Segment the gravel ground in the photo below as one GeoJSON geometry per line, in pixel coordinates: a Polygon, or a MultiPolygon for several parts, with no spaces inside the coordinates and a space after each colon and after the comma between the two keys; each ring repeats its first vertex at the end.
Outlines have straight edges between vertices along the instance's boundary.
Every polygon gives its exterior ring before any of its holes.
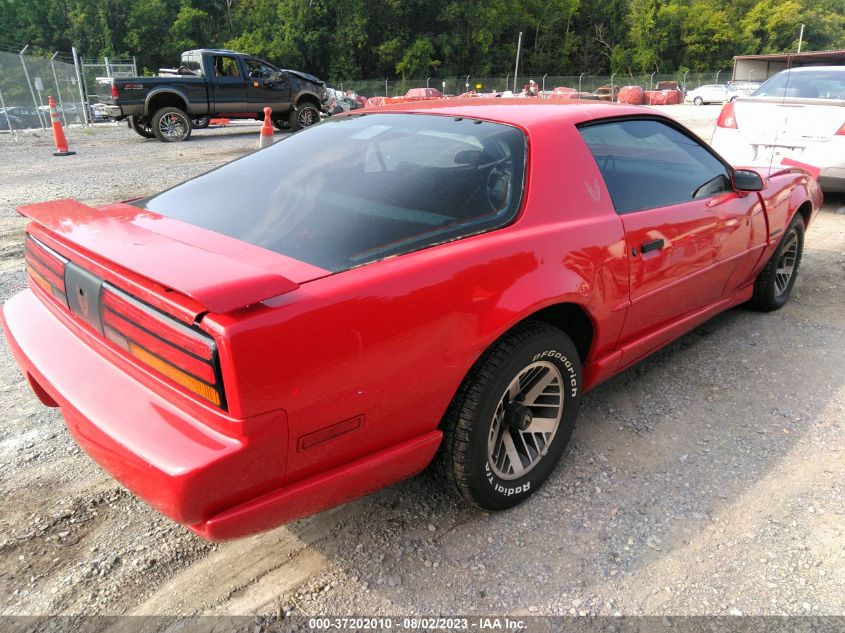
{"type": "MultiPolygon", "coordinates": [[[[738,308],[721,315],[586,396],[573,440],[559,468],[540,492],[515,510],[492,515],[460,508],[425,474],[347,505],[252,538],[221,545],[208,544],[144,506],[107,476],[73,444],[58,412],[39,405],[0,341],[0,614],[274,614],[413,614],[845,614],[845,481],[845,198],[832,198],[808,234],[804,262],[791,302],[783,310],[765,316],[738,308]]],[[[149,194],[245,153],[257,143],[257,124],[198,132],[189,143],[169,145],[143,140],[119,126],[98,126],[92,133],[72,129],[69,140],[76,157],[52,158],[50,138],[40,133],[0,137],[0,301],[25,286],[21,244],[23,222],[12,210],[20,204],[63,196],[99,203],[149,194]]],[[[670,110],[707,139],[718,108],[676,107],[670,110]]]]}

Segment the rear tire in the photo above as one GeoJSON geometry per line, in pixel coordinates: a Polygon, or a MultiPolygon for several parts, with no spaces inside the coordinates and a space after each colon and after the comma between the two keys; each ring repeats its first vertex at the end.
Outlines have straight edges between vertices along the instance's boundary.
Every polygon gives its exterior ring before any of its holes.
{"type": "Polygon", "coordinates": [[[192,129],[191,120],[189,116],[179,108],[173,107],[167,107],[159,109],[155,112],[152,118],[152,129],[156,137],[163,142],[177,142],[186,140],[190,137],[192,129]]]}
{"type": "Polygon", "coordinates": [[[133,116],[128,118],[128,124],[131,129],[141,136],[148,139],[155,138],[151,125],[147,117],[133,116]]]}
{"type": "Polygon", "coordinates": [[[550,475],[571,437],[580,402],[581,365],[574,343],[561,331],[539,322],[529,322],[519,326],[492,346],[475,364],[462,384],[449,407],[441,425],[444,433],[443,441],[433,463],[434,473],[457,498],[487,510],[502,510],[515,506],[535,492],[550,475]]]}
{"type": "Polygon", "coordinates": [[[694,104],[698,106],[703,105],[704,102],[702,98],[700,97],[695,97],[693,101],[694,104]]]}
{"type": "Polygon", "coordinates": [[[803,218],[796,213],[787,228],[777,248],[755,281],[753,294],[748,306],[756,310],[766,312],[777,310],[784,306],[789,299],[796,280],[803,252],[804,232],[803,218]]]}
{"type": "Polygon", "coordinates": [[[281,131],[290,130],[290,123],[288,119],[278,118],[273,118],[272,121],[275,128],[281,131]]]}
{"type": "Polygon", "coordinates": [[[310,126],[320,121],[320,109],[310,101],[304,101],[290,109],[289,120],[290,129],[295,132],[310,126]]]}

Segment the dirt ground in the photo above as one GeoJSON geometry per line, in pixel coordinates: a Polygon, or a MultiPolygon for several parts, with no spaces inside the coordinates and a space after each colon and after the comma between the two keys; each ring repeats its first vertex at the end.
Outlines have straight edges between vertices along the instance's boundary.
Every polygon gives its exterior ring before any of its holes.
{"type": "MultiPolygon", "coordinates": [[[[845,200],[831,196],[807,237],[805,255],[792,299],[782,311],[764,315],[741,309],[726,312],[586,396],[571,445],[551,480],[524,505],[502,514],[486,514],[460,507],[425,474],[339,508],[245,540],[212,546],[158,515],[120,487],[74,445],[57,410],[41,407],[15,366],[3,338],[0,347],[0,614],[525,614],[845,614],[845,200]]],[[[144,140],[115,125],[98,126],[93,132],[71,131],[72,158],[52,158],[50,138],[42,133],[0,137],[0,301],[25,287],[21,242],[23,222],[13,211],[19,204],[60,197],[102,202],[152,193],[253,149],[259,128],[250,124],[200,132],[188,143],[169,145],[144,140]]],[[[675,107],[705,139],[715,117],[713,110],[675,107]]]]}

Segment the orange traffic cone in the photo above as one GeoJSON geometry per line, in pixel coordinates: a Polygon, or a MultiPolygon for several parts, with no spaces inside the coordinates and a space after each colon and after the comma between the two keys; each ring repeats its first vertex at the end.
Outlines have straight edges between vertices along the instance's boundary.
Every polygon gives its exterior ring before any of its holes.
{"type": "Polygon", "coordinates": [[[54,156],[66,156],[76,154],[72,151],[69,151],[68,146],[59,117],[53,97],[49,95],[48,100],[52,123],[52,127],[56,149],[53,153],[54,156]]]}
{"type": "Polygon", "coordinates": [[[268,107],[264,107],[264,121],[260,133],[258,148],[264,148],[273,144],[273,136],[274,132],[271,117],[272,108],[268,107]]]}

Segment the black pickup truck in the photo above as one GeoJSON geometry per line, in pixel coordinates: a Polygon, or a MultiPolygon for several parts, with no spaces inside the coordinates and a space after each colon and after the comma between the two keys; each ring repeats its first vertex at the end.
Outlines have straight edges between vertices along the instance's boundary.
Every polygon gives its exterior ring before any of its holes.
{"type": "Polygon", "coordinates": [[[194,127],[205,127],[212,116],[262,120],[264,107],[271,107],[273,123],[278,129],[289,128],[295,131],[319,121],[328,97],[324,82],[309,74],[280,68],[253,56],[222,49],[200,49],[183,52],[179,67],[154,77],[112,78],[97,78],[97,97],[106,107],[109,115],[119,120],[128,119],[130,127],[142,136],[168,142],[187,140],[194,127]]]}

